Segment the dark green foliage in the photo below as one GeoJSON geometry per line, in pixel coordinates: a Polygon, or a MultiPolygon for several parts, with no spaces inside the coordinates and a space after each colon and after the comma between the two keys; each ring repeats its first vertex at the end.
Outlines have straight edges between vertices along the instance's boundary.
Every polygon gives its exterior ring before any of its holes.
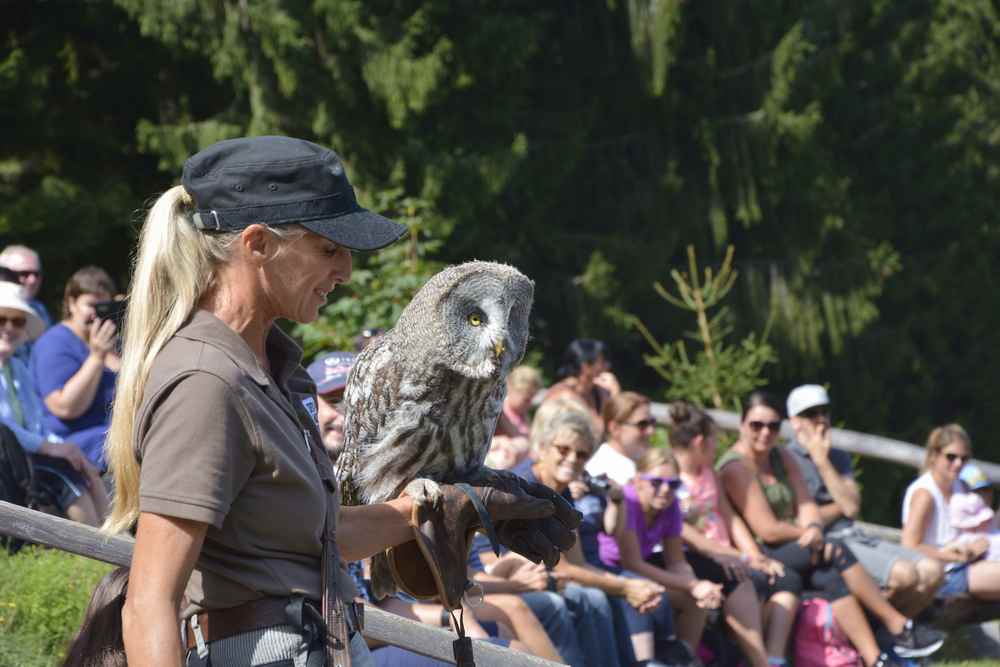
{"type": "MultiPolygon", "coordinates": [[[[45,296],[54,306],[66,274],[94,260],[124,279],[137,209],[176,180],[184,157],[216,139],[250,133],[286,133],[335,146],[366,202],[396,213],[415,201],[422,233],[417,245],[358,260],[357,280],[366,301],[331,305],[320,327],[301,330],[310,348],[345,345],[358,326],[391,321],[406,295],[437,265],[475,258],[511,262],[537,282],[533,349],[542,349],[550,372],[569,339],[584,336],[605,338],[623,384],[659,395],[663,382],[643,364],[646,342],[625,324],[624,312],[639,316],[657,340],[677,340],[690,325],[685,312],[661,307],[650,286],[684,261],[684,246],[695,245],[705,265],[719,265],[728,244],[738,247],[740,280],[727,301],[733,340],[765,330],[779,362],[765,368],[770,387],[780,392],[805,380],[830,385],[837,418],[850,428],[920,441],[932,425],[958,419],[970,429],[978,456],[1000,459],[991,397],[997,394],[1000,311],[992,307],[998,250],[1000,19],[995,1],[957,0],[735,3],[669,0],[609,0],[603,3],[314,0],[48,2],[17,0],[6,7],[0,67],[4,133],[0,142],[0,235],[39,246],[49,271],[45,296]]],[[[907,471],[866,492],[866,518],[893,522],[907,471]]]]}

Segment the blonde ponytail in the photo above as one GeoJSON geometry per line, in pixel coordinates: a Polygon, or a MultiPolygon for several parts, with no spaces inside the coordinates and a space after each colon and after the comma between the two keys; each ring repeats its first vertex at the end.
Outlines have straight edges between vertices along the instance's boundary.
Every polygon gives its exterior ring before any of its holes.
{"type": "Polygon", "coordinates": [[[160,196],[149,212],[141,231],[129,296],[123,335],[124,346],[110,428],[105,447],[107,461],[116,485],[111,513],[103,527],[106,532],[117,533],[131,529],[139,515],[139,466],[134,445],[136,418],[152,364],[162,348],[192,314],[205,290],[211,285],[215,266],[229,259],[231,243],[238,233],[206,234],[196,229],[191,220],[193,200],[182,186],[176,186],[160,196]]]}

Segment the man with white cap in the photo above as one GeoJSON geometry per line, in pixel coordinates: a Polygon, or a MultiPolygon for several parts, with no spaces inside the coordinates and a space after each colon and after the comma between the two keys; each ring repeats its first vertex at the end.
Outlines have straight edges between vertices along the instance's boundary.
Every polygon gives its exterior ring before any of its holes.
{"type": "Polygon", "coordinates": [[[331,459],[335,461],[344,444],[344,413],[341,405],[349,373],[357,355],[353,353],[337,351],[319,355],[308,367],[308,371],[317,388],[318,403],[314,416],[319,424],[324,446],[331,459]]]}
{"type": "Polygon", "coordinates": [[[850,454],[831,445],[830,399],[826,389],[820,385],[810,384],[796,387],[787,397],[787,413],[796,437],[787,447],[798,463],[807,486],[817,505],[825,528],[825,535],[839,539],[848,546],[865,569],[887,594],[891,602],[908,616],[913,616],[931,603],[935,592],[943,580],[942,564],[915,551],[864,532],[853,523],[860,510],[860,491],[854,477],[850,454]]]}

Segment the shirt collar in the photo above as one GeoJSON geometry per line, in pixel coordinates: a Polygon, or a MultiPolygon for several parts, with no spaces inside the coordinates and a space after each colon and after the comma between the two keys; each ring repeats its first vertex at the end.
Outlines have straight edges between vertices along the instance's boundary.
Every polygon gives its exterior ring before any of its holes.
{"type": "MultiPolygon", "coordinates": [[[[211,345],[224,353],[257,383],[263,386],[269,385],[273,377],[265,371],[245,340],[235,331],[207,310],[196,309],[188,321],[177,332],[177,336],[211,345]]],[[[276,325],[272,325],[265,342],[265,350],[273,372],[273,376],[283,387],[302,360],[302,351],[296,343],[276,325]]]]}

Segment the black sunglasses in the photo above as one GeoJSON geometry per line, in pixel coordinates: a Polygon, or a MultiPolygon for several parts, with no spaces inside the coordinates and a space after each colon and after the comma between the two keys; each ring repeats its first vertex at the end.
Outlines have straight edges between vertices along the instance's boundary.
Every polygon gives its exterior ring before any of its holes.
{"type": "Polygon", "coordinates": [[[968,455],[961,455],[953,453],[945,453],[944,455],[948,462],[952,463],[957,460],[961,460],[963,465],[969,461],[972,457],[968,455]]]}
{"type": "Polygon", "coordinates": [[[12,273],[16,275],[19,280],[25,279],[31,276],[40,277],[42,276],[42,270],[12,270],[12,273]]]}
{"type": "Polygon", "coordinates": [[[781,421],[757,421],[755,420],[747,422],[749,427],[753,432],[759,432],[765,428],[767,428],[773,432],[780,432],[781,421]]]}
{"type": "Polygon", "coordinates": [[[627,425],[632,426],[639,429],[645,429],[651,427],[655,427],[657,423],[656,419],[652,418],[648,418],[634,422],[623,422],[627,425]]]}
{"type": "Polygon", "coordinates": [[[9,323],[13,327],[17,329],[21,329],[25,327],[27,321],[25,317],[19,316],[10,317],[0,316],[0,328],[4,327],[9,323]]]}

